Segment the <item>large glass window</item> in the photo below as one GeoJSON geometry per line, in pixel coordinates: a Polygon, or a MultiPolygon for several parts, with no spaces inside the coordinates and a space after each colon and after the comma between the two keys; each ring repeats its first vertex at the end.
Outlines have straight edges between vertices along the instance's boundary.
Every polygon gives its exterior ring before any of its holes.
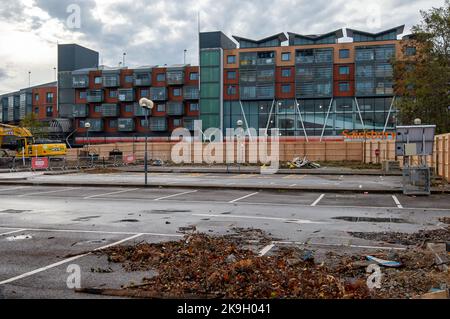
{"type": "Polygon", "coordinates": [[[236,62],[236,56],[234,55],[231,55],[227,56],[227,63],[230,64],[235,64],[236,62]]]}
{"type": "Polygon", "coordinates": [[[282,54],[282,61],[290,61],[291,57],[291,53],[289,52],[285,52],[283,53],[282,54]]]}
{"type": "Polygon", "coordinates": [[[339,91],[342,92],[349,92],[350,90],[350,86],[348,82],[340,82],[339,85],[339,91]]]}
{"type": "Polygon", "coordinates": [[[346,59],[350,57],[350,50],[348,49],[340,49],[339,52],[339,57],[342,59],[346,59]]]}
{"type": "Polygon", "coordinates": [[[282,77],[290,77],[291,75],[291,69],[282,69],[282,77]]]}
{"type": "Polygon", "coordinates": [[[339,66],[339,75],[349,75],[350,73],[350,67],[348,66],[339,66]]]}

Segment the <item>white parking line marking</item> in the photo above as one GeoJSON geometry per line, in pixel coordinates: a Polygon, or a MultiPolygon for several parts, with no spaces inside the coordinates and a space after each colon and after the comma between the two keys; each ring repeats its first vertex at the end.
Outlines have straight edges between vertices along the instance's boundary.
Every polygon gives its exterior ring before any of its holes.
{"type": "Polygon", "coordinates": [[[394,201],[398,208],[403,209],[403,207],[399,200],[398,199],[395,195],[392,195],[392,197],[394,201]]]}
{"type": "Polygon", "coordinates": [[[158,201],[171,198],[184,195],[198,192],[198,190],[193,190],[195,191],[189,191],[175,194],[154,199],[154,201],[158,201]]]}
{"type": "Polygon", "coordinates": [[[268,245],[262,249],[259,253],[259,256],[262,257],[266,255],[275,245],[273,243],[269,245],[268,245]]]}
{"type": "Polygon", "coordinates": [[[321,194],[317,200],[311,204],[311,208],[312,207],[318,206],[317,205],[325,196],[325,194],[321,194]]]}
{"type": "Polygon", "coordinates": [[[242,197],[235,199],[231,201],[228,202],[230,203],[235,203],[241,200],[254,196],[260,193],[258,192],[254,192],[256,193],[252,193],[242,197]]]}
{"type": "Polygon", "coordinates": [[[290,187],[294,187],[298,184],[293,184],[291,185],[290,186],[290,187]]]}
{"type": "Polygon", "coordinates": [[[19,229],[17,230],[16,230],[4,233],[0,233],[0,236],[3,236],[11,234],[17,233],[28,230],[26,229],[19,229]]]}
{"type": "Polygon", "coordinates": [[[107,193],[106,193],[84,197],[84,199],[90,199],[99,197],[103,197],[112,195],[124,193],[134,191],[139,189],[137,188],[133,188],[135,189],[129,189],[118,191],[107,193]]]}
{"type": "MultiPolygon", "coordinates": [[[[57,229],[35,228],[28,228],[24,230],[30,231],[45,232],[50,232],[73,233],[78,233],[99,234],[122,235],[132,235],[141,234],[147,236],[170,237],[183,237],[183,235],[175,234],[152,233],[148,233],[124,232],[99,231],[90,230],[62,229],[57,229]]],[[[14,229],[16,228],[8,227],[1,227],[0,225],[0,230],[1,228],[10,229],[14,229]]],[[[21,229],[17,228],[18,231],[22,231],[25,229],[21,229]]]]}
{"type": "MultiPolygon", "coordinates": [[[[68,263],[86,256],[91,254],[91,252],[80,255],[69,258],[63,260],[44,267],[23,274],[6,280],[0,282],[0,285],[2,285],[10,283],[36,274],[59,266],[68,263]]],[[[144,234],[137,234],[132,236],[111,244],[96,249],[93,251],[97,251],[109,248],[137,238],[143,235],[144,234]]]]}
{"type": "Polygon", "coordinates": [[[228,215],[206,214],[192,214],[192,216],[203,217],[211,217],[230,218],[251,219],[253,219],[258,220],[256,219],[265,220],[271,220],[284,222],[302,224],[327,224],[323,222],[315,222],[310,220],[296,219],[281,218],[275,217],[252,216],[234,215],[228,215]]]}
{"type": "Polygon", "coordinates": [[[29,196],[45,194],[49,194],[61,192],[68,191],[72,190],[79,189],[79,187],[73,187],[71,188],[66,188],[57,190],[49,191],[40,192],[30,193],[19,195],[16,197],[25,197],[29,196]]]}
{"type": "Polygon", "coordinates": [[[29,188],[29,186],[22,186],[20,187],[8,188],[4,189],[0,189],[0,192],[10,191],[13,190],[17,190],[27,188],[29,188]]]}

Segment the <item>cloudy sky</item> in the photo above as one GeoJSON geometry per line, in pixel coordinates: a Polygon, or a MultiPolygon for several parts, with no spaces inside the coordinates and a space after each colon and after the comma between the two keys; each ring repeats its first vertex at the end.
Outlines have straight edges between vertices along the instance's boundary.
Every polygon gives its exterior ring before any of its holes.
{"type": "Polygon", "coordinates": [[[77,43],[99,51],[101,62],[106,65],[117,66],[122,59],[122,53],[127,52],[126,66],[183,63],[183,50],[187,49],[187,63],[197,64],[197,16],[200,11],[201,31],[223,30],[228,36],[235,35],[258,39],[280,32],[292,32],[306,34],[317,34],[345,27],[374,32],[404,24],[407,31],[420,20],[419,11],[444,5],[444,0],[377,0],[375,6],[372,0],[189,0],[0,0],[0,94],[28,86],[28,71],[31,71],[31,84],[38,84],[54,80],[54,68],[56,64],[56,43],[77,43]]]}

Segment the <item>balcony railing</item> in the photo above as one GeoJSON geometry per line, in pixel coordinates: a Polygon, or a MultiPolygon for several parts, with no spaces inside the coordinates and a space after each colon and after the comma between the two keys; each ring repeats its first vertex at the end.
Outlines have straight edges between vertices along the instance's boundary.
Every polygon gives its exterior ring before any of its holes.
{"type": "Polygon", "coordinates": [[[116,104],[102,104],[100,107],[100,111],[103,117],[115,117],[119,116],[120,112],[119,106],[116,104]]]}
{"type": "Polygon", "coordinates": [[[87,75],[83,75],[81,76],[73,76],[72,79],[72,87],[75,88],[85,88],[89,87],[89,78],[87,75]]]}
{"type": "Polygon", "coordinates": [[[101,132],[104,130],[104,126],[103,121],[102,119],[87,119],[86,122],[90,123],[91,127],[89,128],[89,132],[101,132]]]}
{"type": "Polygon", "coordinates": [[[99,103],[103,102],[104,98],[104,94],[102,90],[89,90],[87,93],[87,102],[90,103],[99,103]]]}
{"type": "Polygon", "coordinates": [[[184,71],[167,71],[166,76],[167,84],[170,85],[180,85],[184,84],[184,71]]]}
{"type": "Polygon", "coordinates": [[[118,131],[123,132],[131,132],[135,130],[135,123],[133,118],[119,118],[118,121],[118,131]]]}
{"type": "Polygon", "coordinates": [[[137,103],[135,103],[134,106],[134,115],[137,116],[148,116],[150,115],[150,111],[149,110],[142,107],[137,103]]]}
{"type": "Polygon", "coordinates": [[[152,117],[148,120],[150,120],[150,130],[153,131],[167,131],[168,129],[167,119],[164,117],[152,117]]]}
{"type": "Polygon", "coordinates": [[[106,87],[119,87],[120,85],[120,79],[119,75],[106,75],[108,76],[103,76],[103,86],[106,87]]]}
{"type": "Polygon", "coordinates": [[[135,100],[134,91],[134,89],[119,89],[118,91],[118,95],[119,101],[124,102],[131,102],[135,100]]]}
{"type": "Polygon", "coordinates": [[[167,91],[166,87],[151,87],[150,90],[150,99],[154,101],[163,101],[167,100],[167,91]]]}
{"type": "Polygon", "coordinates": [[[137,86],[150,86],[152,82],[151,80],[151,76],[149,75],[141,75],[137,74],[139,75],[135,75],[134,81],[134,85],[137,86]]]}
{"type": "Polygon", "coordinates": [[[167,103],[167,114],[171,116],[179,116],[184,114],[184,104],[181,102],[171,102],[167,103]]]}
{"type": "Polygon", "coordinates": [[[198,87],[190,87],[186,86],[185,88],[184,86],[184,99],[189,100],[198,100],[199,98],[199,91],[198,87]]]}

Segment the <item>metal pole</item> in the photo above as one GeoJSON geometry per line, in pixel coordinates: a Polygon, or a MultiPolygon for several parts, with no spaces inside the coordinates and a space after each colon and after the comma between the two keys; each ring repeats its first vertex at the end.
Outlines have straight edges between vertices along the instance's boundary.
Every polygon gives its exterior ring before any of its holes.
{"type": "Polygon", "coordinates": [[[148,133],[149,127],[148,118],[147,114],[145,114],[146,124],[147,128],[145,136],[145,148],[144,161],[145,179],[145,184],[147,187],[148,183],[148,145],[148,133]]]}

